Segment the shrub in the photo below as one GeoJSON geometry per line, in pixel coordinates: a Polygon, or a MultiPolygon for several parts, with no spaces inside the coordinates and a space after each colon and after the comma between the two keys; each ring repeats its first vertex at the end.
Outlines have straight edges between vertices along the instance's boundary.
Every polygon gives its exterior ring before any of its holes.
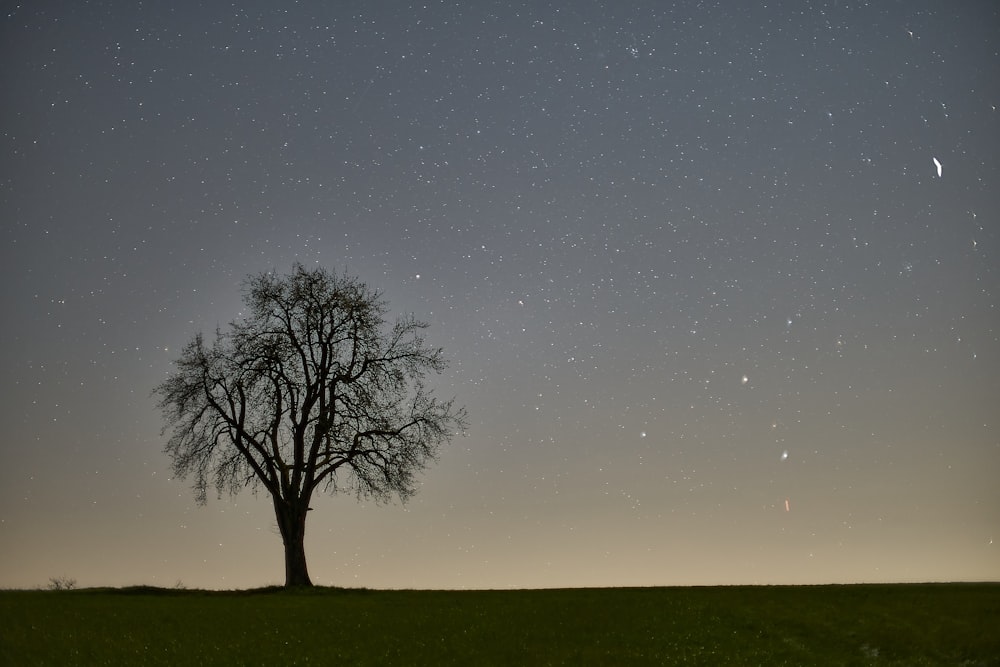
{"type": "Polygon", "coordinates": [[[58,591],[71,590],[75,588],[77,583],[75,579],[67,577],[53,577],[49,579],[48,587],[47,585],[48,590],[54,590],[58,591]]]}

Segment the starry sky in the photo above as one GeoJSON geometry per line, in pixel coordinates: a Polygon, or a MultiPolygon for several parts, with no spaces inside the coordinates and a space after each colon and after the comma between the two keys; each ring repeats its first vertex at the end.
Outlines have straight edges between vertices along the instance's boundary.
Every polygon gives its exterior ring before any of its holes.
{"type": "Polygon", "coordinates": [[[343,496],[314,499],[305,540],[311,575],[316,584],[392,588],[462,588],[998,580],[1000,573],[1000,11],[995,2],[815,0],[803,2],[653,1],[198,2],[52,1],[4,4],[0,27],[0,218],[2,225],[0,587],[34,587],[64,575],[84,586],[145,584],[213,588],[251,587],[283,582],[282,548],[269,500],[246,493],[196,506],[190,480],[172,479],[153,390],[189,339],[240,317],[243,278],[265,271],[289,272],[295,262],[351,273],[384,292],[394,313],[416,313],[452,362],[433,386],[468,407],[470,426],[424,474],[416,498],[382,507],[343,496]]]}

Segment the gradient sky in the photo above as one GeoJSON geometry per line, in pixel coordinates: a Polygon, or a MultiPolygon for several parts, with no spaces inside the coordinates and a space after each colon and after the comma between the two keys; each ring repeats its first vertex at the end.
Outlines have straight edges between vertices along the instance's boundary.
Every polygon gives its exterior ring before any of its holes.
{"type": "Polygon", "coordinates": [[[301,263],[353,273],[384,292],[394,312],[415,312],[453,363],[436,385],[470,410],[470,432],[444,450],[410,503],[380,507],[343,496],[315,500],[305,539],[311,574],[317,585],[447,588],[1000,580],[1000,10],[994,1],[632,2],[146,2],[66,0],[5,5],[0,27],[2,279],[0,501],[0,587],[33,587],[63,575],[83,586],[144,584],[232,589],[283,582],[282,548],[268,499],[246,493],[196,506],[189,480],[171,479],[153,390],[187,341],[239,316],[244,277],[301,263]]]}

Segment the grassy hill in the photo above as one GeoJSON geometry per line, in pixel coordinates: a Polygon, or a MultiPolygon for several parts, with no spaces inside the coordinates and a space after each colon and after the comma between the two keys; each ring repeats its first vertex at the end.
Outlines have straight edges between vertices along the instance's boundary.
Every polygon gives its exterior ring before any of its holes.
{"type": "Polygon", "coordinates": [[[392,665],[698,664],[829,665],[1000,665],[1000,584],[900,584],[888,585],[584,589],[499,591],[382,591],[327,589],[214,592],[147,588],[0,592],[0,664],[5,665],[392,665]]]}

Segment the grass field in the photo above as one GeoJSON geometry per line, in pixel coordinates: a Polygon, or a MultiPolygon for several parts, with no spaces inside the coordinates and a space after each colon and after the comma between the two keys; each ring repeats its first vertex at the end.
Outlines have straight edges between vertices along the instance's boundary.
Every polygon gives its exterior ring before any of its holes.
{"type": "Polygon", "coordinates": [[[929,665],[1000,665],[1000,584],[889,585],[590,589],[502,591],[381,591],[326,589],[229,592],[182,591],[148,588],[0,592],[0,665],[544,665],[548,664],[929,665]]]}

